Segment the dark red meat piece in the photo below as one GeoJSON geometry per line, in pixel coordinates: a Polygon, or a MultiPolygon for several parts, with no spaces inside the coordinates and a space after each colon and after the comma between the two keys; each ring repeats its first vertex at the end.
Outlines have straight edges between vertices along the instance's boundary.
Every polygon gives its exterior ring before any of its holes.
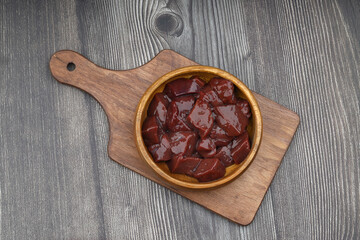
{"type": "Polygon", "coordinates": [[[200,154],[202,156],[205,158],[209,158],[214,156],[216,153],[216,146],[212,139],[210,138],[203,138],[205,139],[201,139],[198,144],[196,149],[200,154]]]}
{"type": "Polygon", "coordinates": [[[247,100],[243,99],[239,98],[241,99],[238,99],[236,104],[240,109],[243,114],[248,118],[252,117],[251,116],[251,109],[249,104],[247,100]]]}
{"type": "Polygon", "coordinates": [[[234,139],[232,144],[231,155],[235,163],[238,164],[240,163],[246,158],[250,151],[251,147],[251,146],[248,133],[246,132],[234,139]]]}
{"type": "Polygon", "coordinates": [[[181,155],[175,155],[171,160],[167,162],[169,168],[172,173],[185,174],[192,176],[193,172],[193,170],[197,167],[201,160],[200,158],[194,157],[185,157],[181,155]]]}
{"type": "Polygon", "coordinates": [[[215,77],[210,80],[209,84],[211,87],[217,94],[224,104],[234,104],[236,103],[236,99],[234,93],[234,86],[232,82],[223,78],[219,77],[215,77]]]}
{"type": "Polygon", "coordinates": [[[229,144],[233,138],[233,137],[228,136],[224,130],[216,124],[215,123],[210,133],[210,138],[212,138],[216,146],[225,146],[229,144]]]}
{"type": "Polygon", "coordinates": [[[156,116],[162,126],[164,126],[166,121],[167,111],[167,110],[169,103],[168,98],[166,98],[164,93],[157,93],[153,98],[150,104],[147,112],[148,116],[156,116]]]}
{"type": "Polygon", "coordinates": [[[179,115],[183,118],[187,118],[185,117],[189,114],[195,103],[195,97],[192,95],[186,95],[182,96],[174,98],[173,103],[174,101],[179,111],[179,115]]]}
{"type": "Polygon", "coordinates": [[[213,106],[216,106],[223,105],[223,102],[221,100],[212,88],[208,85],[207,85],[200,91],[199,95],[199,99],[203,100],[209,103],[213,106]]]}
{"type": "Polygon", "coordinates": [[[199,135],[200,135],[202,139],[209,135],[210,132],[212,128],[214,121],[210,107],[210,105],[206,102],[201,100],[197,100],[194,106],[194,107],[186,119],[199,131],[199,135]]]}
{"type": "Polygon", "coordinates": [[[218,149],[216,155],[214,155],[214,157],[219,159],[223,164],[226,168],[227,167],[233,164],[234,162],[231,155],[231,152],[230,143],[229,146],[223,146],[218,149]]]}
{"type": "Polygon", "coordinates": [[[236,105],[228,105],[224,106],[219,106],[214,108],[217,115],[215,119],[218,125],[225,130],[226,134],[229,136],[237,136],[244,132],[246,127],[248,124],[248,119],[241,111],[236,105]]]}
{"type": "Polygon", "coordinates": [[[179,110],[176,103],[174,101],[170,103],[169,106],[167,113],[166,124],[167,129],[168,129],[173,132],[182,131],[191,131],[191,129],[186,123],[183,118],[181,118],[179,110]]]}
{"type": "Polygon", "coordinates": [[[144,122],[142,128],[142,135],[146,144],[147,145],[151,145],[160,143],[160,136],[162,131],[160,129],[155,116],[149,116],[151,117],[147,117],[144,122]]]}
{"type": "Polygon", "coordinates": [[[176,155],[179,154],[186,156],[189,156],[194,152],[196,144],[197,139],[197,135],[193,132],[188,132],[182,131],[184,132],[177,132],[171,133],[169,134],[170,138],[170,142],[171,148],[172,153],[176,155]]]}
{"type": "Polygon", "coordinates": [[[205,84],[203,80],[196,76],[194,76],[189,79],[187,78],[180,78],[170,82],[166,84],[166,85],[164,89],[164,93],[165,93],[172,99],[179,96],[189,94],[198,93],[200,90],[205,84]]]}
{"type": "Polygon", "coordinates": [[[167,134],[164,134],[161,138],[160,144],[157,144],[153,145],[148,148],[152,156],[154,161],[157,162],[170,160],[172,156],[171,148],[170,144],[170,140],[167,134]]]}
{"type": "Polygon", "coordinates": [[[199,182],[206,182],[215,180],[220,178],[224,176],[225,174],[225,168],[223,164],[216,158],[205,158],[200,162],[193,175],[199,182]]]}

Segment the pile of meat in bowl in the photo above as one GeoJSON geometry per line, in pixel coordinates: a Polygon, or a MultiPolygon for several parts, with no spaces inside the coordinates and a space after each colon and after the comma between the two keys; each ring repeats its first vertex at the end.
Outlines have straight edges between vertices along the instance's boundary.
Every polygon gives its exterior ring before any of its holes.
{"type": "Polygon", "coordinates": [[[163,92],[155,94],[148,108],[147,116],[142,125],[142,135],[145,143],[155,162],[165,161],[172,173],[185,174],[195,178],[200,182],[206,182],[216,180],[223,177],[226,172],[225,168],[233,164],[240,164],[247,156],[250,151],[251,145],[247,129],[251,115],[251,110],[249,104],[246,100],[236,96],[234,90],[234,84],[229,80],[219,77],[214,77],[207,83],[198,76],[194,76],[190,78],[179,78],[166,84],[163,92]]]}

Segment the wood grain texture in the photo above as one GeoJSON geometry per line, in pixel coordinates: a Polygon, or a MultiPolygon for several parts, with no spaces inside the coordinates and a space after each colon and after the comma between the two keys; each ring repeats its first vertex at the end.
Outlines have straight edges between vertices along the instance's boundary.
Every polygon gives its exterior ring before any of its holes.
{"type": "Polygon", "coordinates": [[[358,239],[360,235],[360,162],[360,91],[359,0],[312,1],[268,1],[264,0],[160,1],[151,0],[127,1],[39,1],[3,0],[0,4],[0,163],[1,239],[165,239],[358,239]],[[70,87],[66,88],[52,79],[48,66],[51,54],[60,49],[70,49],[80,52],[97,64],[112,69],[130,69],[141,65],[153,58],[161,50],[170,48],[201,64],[222,68],[240,78],[253,90],[297,112],[302,120],[296,135],[252,224],[242,227],[233,223],[117,164],[107,157],[108,123],[101,106],[90,96],[70,87]],[[172,31],[174,24],[160,28],[155,25],[157,16],[170,12],[179,15],[183,25],[182,33],[177,37],[179,29],[172,31]]]}
{"type": "Polygon", "coordinates": [[[178,68],[198,64],[170,50],[162,51],[146,64],[135,69],[116,71],[102,68],[96,65],[76,52],[65,50],[56,52],[51,58],[50,63],[51,74],[60,82],[79,88],[89,93],[101,104],[108,118],[110,129],[108,152],[110,158],[119,163],[144,176],[217,213],[239,224],[246,225],[251,223],[277,170],[299,124],[299,118],[297,114],[258,94],[253,92],[262,114],[263,124],[262,139],[260,147],[253,162],[246,171],[230,183],[217,188],[198,190],[184,188],[162,178],[142,159],[135,144],[134,120],[138,103],[148,87],[163,75],[178,68]],[[70,71],[67,66],[71,63],[76,67],[70,71]]]}

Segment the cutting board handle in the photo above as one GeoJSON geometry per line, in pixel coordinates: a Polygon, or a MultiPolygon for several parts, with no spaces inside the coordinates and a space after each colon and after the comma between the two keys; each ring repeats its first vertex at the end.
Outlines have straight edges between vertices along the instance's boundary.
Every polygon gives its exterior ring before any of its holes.
{"type": "Polygon", "coordinates": [[[97,65],[90,61],[80,54],[76,52],[69,50],[63,50],[57,52],[53,54],[50,60],[50,69],[53,76],[56,80],[62,83],[70,85],[81,89],[87,92],[97,99],[102,105],[111,98],[113,97],[111,89],[111,85],[112,75],[114,74],[118,76],[121,71],[117,71],[117,73],[111,70],[105,69],[97,65]]]}

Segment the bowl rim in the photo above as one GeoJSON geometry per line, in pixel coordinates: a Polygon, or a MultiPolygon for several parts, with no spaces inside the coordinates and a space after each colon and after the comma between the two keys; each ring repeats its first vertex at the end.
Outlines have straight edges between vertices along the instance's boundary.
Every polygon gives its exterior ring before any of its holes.
{"type": "Polygon", "coordinates": [[[203,189],[216,187],[229,182],[233,180],[246,170],[249,165],[251,164],[255,157],[260,145],[262,139],[263,125],[261,113],[257,101],[249,88],[240,80],[233,75],[221,69],[209,66],[195,65],[176,69],[162,76],[153,83],[145,92],[141,98],[136,109],[135,120],[135,140],[136,146],[140,155],[154,171],[169,182],[182,187],[194,189],[203,189]],[[183,74],[190,74],[193,72],[200,72],[213,74],[229,80],[245,95],[250,104],[254,121],[254,135],[251,149],[245,160],[243,161],[238,169],[229,175],[214,181],[194,183],[186,182],[180,180],[172,177],[167,174],[154,162],[143,141],[141,130],[142,129],[141,118],[142,114],[145,110],[146,104],[155,91],[168,80],[183,74]]]}

